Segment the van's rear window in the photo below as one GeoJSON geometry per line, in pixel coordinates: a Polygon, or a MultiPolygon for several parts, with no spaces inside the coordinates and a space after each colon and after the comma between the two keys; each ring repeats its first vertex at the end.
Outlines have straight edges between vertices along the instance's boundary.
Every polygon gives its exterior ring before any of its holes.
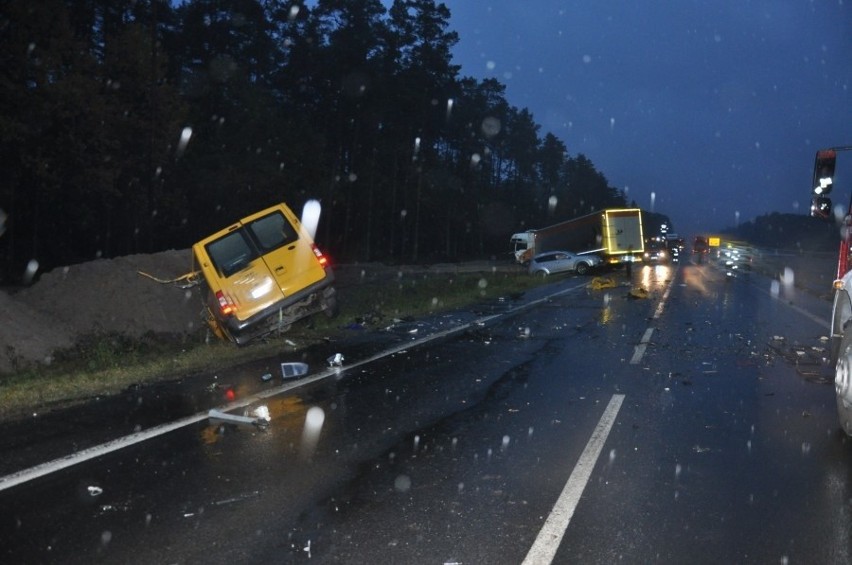
{"type": "Polygon", "coordinates": [[[274,212],[250,223],[246,226],[238,229],[217,240],[206,245],[206,250],[218,272],[225,277],[229,277],[248,266],[250,262],[259,256],[294,242],[298,239],[298,234],[288,220],[279,212],[274,212]]]}
{"type": "Polygon", "coordinates": [[[262,253],[268,252],[298,240],[298,236],[296,231],[287,219],[279,212],[275,212],[252,222],[248,226],[259,246],[262,253]]]}
{"type": "Polygon", "coordinates": [[[244,234],[242,230],[237,230],[206,245],[207,252],[218,272],[224,277],[228,277],[246,267],[257,255],[244,234]]]}

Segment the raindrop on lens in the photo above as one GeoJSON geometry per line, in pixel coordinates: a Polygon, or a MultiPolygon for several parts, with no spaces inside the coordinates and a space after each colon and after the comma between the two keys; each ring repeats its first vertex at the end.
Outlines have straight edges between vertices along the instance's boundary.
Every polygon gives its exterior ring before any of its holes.
{"type": "Polygon", "coordinates": [[[394,487],[396,491],[401,492],[407,492],[411,487],[411,480],[409,476],[405,475],[400,475],[396,477],[394,483],[394,487]]]}
{"type": "Polygon", "coordinates": [[[39,268],[39,264],[37,260],[31,259],[27,264],[24,275],[24,283],[27,284],[31,282],[39,268]]]}
{"type": "Polygon", "coordinates": [[[780,291],[780,285],[779,281],[775,280],[774,279],[771,283],[771,287],[770,291],[772,296],[775,298],[779,297],[780,291]]]}
{"type": "Polygon", "coordinates": [[[178,157],[182,154],[186,148],[189,142],[192,135],[192,128],[188,126],[182,129],[177,149],[178,157]]]}
{"type": "Polygon", "coordinates": [[[301,222],[313,239],[315,237],[317,228],[321,213],[321,205],[318,200],[312,199],[304,203],[301,222]]]}
{"type": "Polygon", "coordinates": [[[309,428],[313,430],[318,430],[323,426],[324,420],[324,412],[322,408],[316,407],[312,407],[307,411],[306,418],[306,428],[309,428]]]}

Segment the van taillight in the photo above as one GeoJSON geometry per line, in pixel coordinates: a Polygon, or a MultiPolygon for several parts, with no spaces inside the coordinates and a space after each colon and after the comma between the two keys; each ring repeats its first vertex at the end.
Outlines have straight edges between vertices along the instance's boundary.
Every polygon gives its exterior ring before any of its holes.
{"type": "Polygon", "coordinates": [[[216,294],[217,301],[218,301],[221,313],[226,316],[232,314],[236,311],[236,306],[225,295],[222,291],[217,291],[216,294]]]}
{"type": "Polygon", "coordinates": [[[328,266],[329,261],[327,257],[323,254],[316,244],[312,244],[312,249],[321,266],[324,267],[328,266]]]}

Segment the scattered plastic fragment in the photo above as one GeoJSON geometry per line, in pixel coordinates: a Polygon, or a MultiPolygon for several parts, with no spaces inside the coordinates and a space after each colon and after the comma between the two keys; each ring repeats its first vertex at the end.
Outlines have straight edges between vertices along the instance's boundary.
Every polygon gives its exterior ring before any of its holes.
{"type": "Polygon", "coordinates": [[[649,294],[647,289],[640,287],[632,288],[628,294],[628,297],[634,299],[647,299],[649,294]]]}
{"type": "Polygon", "coordinates": [[[340,353],[336,353],[327,359],[327,361],[330,367],[338,367],[342,366],[344,360],[344,356],[340,353]]]}
{"type": "MultiPolygon", "coordinates": [[[[286,362],[281,364],[282,378],[287,379],[305,375],[308,371],[308,365],[300,362],[286,362]]],[[[341,363],[342,361],[342,355],[341,357],[341,363]]]]}
{"type": "Polygon", "coordinates": [[[252,412],[253,416],[259,420],[262,420],[268,423],[271,419],[268,407],[266,405],[262,405],[255,408],[252,412]]]}
{"type": "Polygon", "coordinates": [[[208,413],[208,417],[213,420],[238,424],[258,426],[264,426],[268,425],[268,420],[261,418],[245,416],[240,416],[220,411],[212,408],[208,413]]]}
{"type": "Polygon", "coordinates": [[[610,277],[596,277],[591,280],[590,286],[592,289],[597,290],[616,287],[616,283],[614,279],[610,277]]]}
{"type": "Polygon", "coordinates": [[[90,496],[98,496],[103,493],[103,489],[100,487],[93,485],[89,486],[88,486],[87,490],[90,496]]]}
{"type": "Polygon", "coordinates": [[[271,380],[272,379],[272,375],[271,373],[267,373],[261,376],[261,380],[264,382],[267,382],[271,380]]]}

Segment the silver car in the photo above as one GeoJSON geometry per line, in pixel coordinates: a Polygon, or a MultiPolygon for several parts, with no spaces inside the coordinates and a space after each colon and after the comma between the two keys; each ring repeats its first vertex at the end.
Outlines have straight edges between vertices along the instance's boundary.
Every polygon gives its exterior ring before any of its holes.
{"type": "Polygon", "coordinates": [[[575,272],[580,275],[585,275],[591,269],[600,265],[602,261],[599,256],[591,254],[579,255],[565,251],[551,251],[537,255],[530,261],[529,268],[530,274],[545,277],[551,274],[566,272],[575,272]]]}

